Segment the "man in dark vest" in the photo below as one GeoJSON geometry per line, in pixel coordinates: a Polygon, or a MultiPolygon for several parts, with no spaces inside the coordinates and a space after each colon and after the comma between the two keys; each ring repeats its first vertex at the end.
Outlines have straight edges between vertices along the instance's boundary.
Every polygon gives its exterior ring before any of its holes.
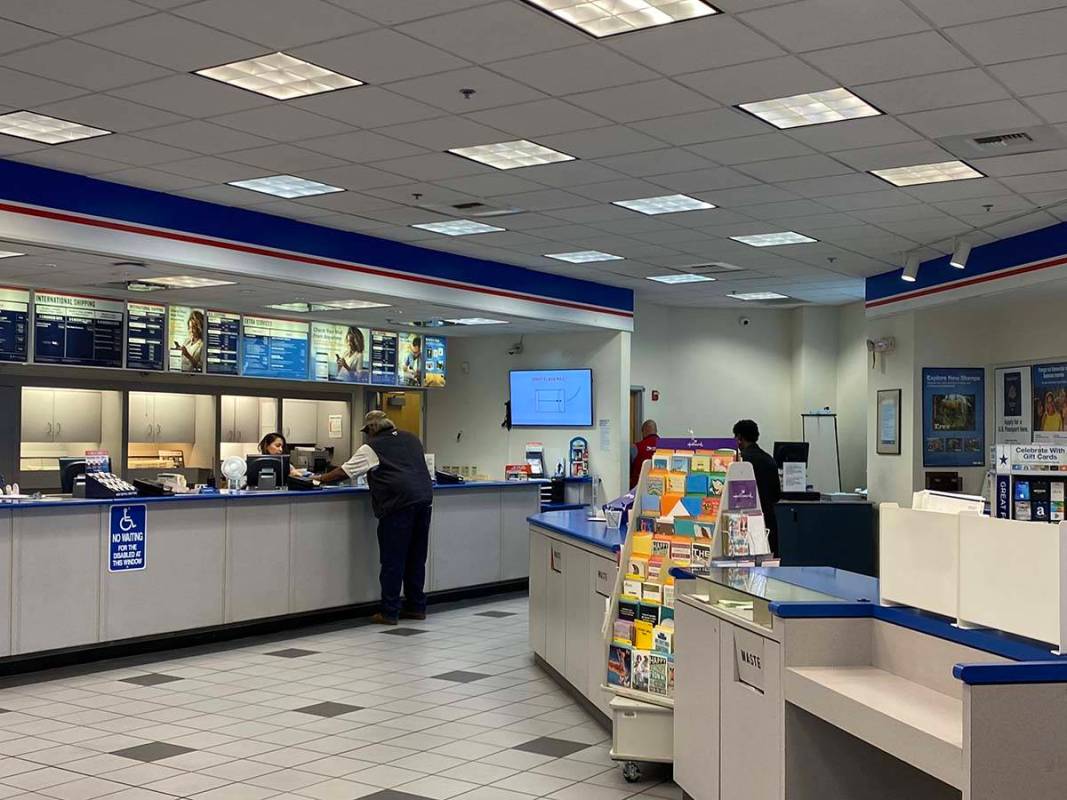
{"type": "Polygon", "coordinates": [[[399,618],[423,620],[426,616],[425,575],[433,495],[433,488],[421,442],[414,434],[397,430],[393,422],[381,411],[370,411],[365,417],[362,429],[367,438],[346,463],[318,477],[324,482],[367,475],[373,512],[378,521],[377,533],[380,557],[381,607],[371,620],[377,624],[396,625],[399,618]],[[400,601],[401,587],[404,594],[404,605],[400,601]]]}

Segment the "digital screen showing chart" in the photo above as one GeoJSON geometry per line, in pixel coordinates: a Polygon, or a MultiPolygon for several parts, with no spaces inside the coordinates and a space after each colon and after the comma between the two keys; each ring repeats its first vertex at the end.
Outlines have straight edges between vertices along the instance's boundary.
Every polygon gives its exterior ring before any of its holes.
{"type": "Polygon", "coordinates": [[[28,357],[29,309],[29,290],[0,288],[0,361],[24,363],[28,357]]]}
{"type": "Polygon", "coordinates": [[[82,366],[111,367],[122,367],[123,353],[123,326],[125,307],[123,302],[90,297],[42,292],[36,292],[34,298],[35,314],[34,361],[42,363],[53,363],[82,366]]]}
{"type": "Polygon", "coordinates": [[[246,376],[304,380],[308,378],[309,334],[309,323],[297,321],[245,316],[243,320],[243,352],[241,373],[246,376]]]}
{"type": "Polygon", "coordinates": [[[238,349],[239,345],[241,316],[237,314],[208,310],[207,315],[207,348],[206,369],[209,374],[238,375],[238,349]]]}
{"type": "Polygon", "coordinates": [[[141,370],[162,371],[165,366],[165,355],[166,307],[158,304],[129,302],[126,307],[127,319],[126,368],[141,370]]]}
{"type": "Polygon", "coordinates": [[[371,358],[371,383],[378,385],[396,385],[398,381],[397,369],[398,363],[398,334],[394,332],[372,331],[371,358]]]}

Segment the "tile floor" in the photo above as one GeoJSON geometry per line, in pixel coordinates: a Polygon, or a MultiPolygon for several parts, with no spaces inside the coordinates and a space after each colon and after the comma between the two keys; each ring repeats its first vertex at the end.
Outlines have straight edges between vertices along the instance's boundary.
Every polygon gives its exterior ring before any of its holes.
{"type": "Polygon", "coordinates": [[[608,755],[609,739],[602,728],[535,665],[527,644],[526,597],[510,596],[433,612],[428,620],[388,630],[362,623],[311,628],[281,635],[103,663],[74,670],[0,679],[0,798],[50,798],[54,800],[167,800],[178,797],[200,800],[421,800],[528,800],[537,796],[561,800],[622,800],[629,797],[678,799],[681,792],[670,782],[627,783],[608,755]]]}

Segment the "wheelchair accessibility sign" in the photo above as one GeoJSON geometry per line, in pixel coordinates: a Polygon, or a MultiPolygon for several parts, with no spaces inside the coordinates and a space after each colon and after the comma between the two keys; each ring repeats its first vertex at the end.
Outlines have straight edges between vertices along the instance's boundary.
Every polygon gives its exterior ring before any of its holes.
{"type": "Polygon", "coordinates": [[[139,505],[113,505],[110,510],[109,551],[109,572],[116,572],[146,569],[147,521],[146,505],[139,505]]]}

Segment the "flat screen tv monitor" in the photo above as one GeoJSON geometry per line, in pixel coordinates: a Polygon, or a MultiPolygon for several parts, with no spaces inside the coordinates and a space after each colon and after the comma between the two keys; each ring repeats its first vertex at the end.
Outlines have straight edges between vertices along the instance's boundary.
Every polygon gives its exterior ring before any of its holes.
{"type": "Polygon", "coordinates": [[[808,463],[809,449],[809,442],[785,442],[775,441],[773,448],[773,457],[780,469],[784,463],[808,463]]]}
{"type": "Polygon", "coordinates": [[[593,425],[592,369],[557,369],[553,370],[514,370],[510,372],[511,421],[513,426],[534,427],[589,427],[593,425]]]}

